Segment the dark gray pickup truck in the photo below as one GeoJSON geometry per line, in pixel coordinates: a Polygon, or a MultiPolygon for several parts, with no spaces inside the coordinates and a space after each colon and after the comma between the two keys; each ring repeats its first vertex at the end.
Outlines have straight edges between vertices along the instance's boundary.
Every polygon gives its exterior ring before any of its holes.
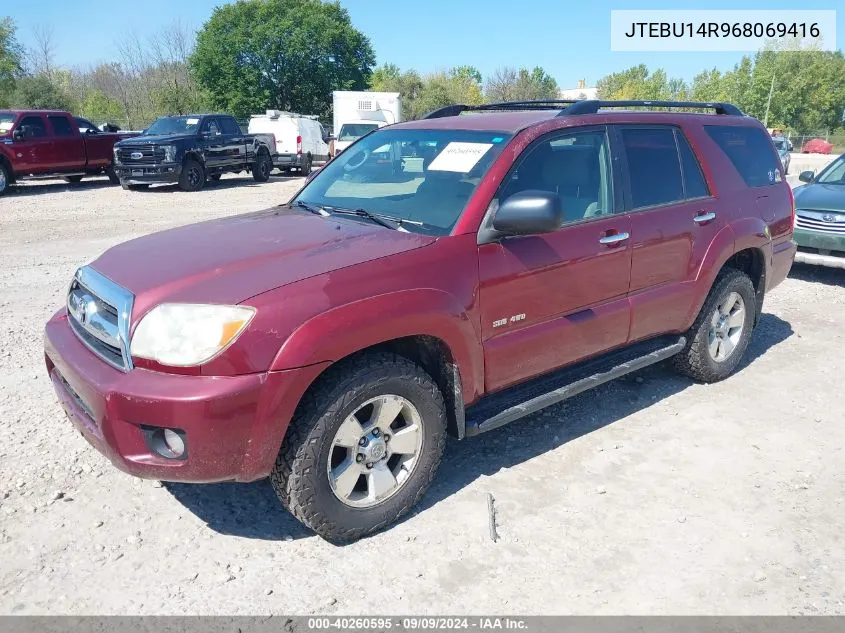
{"type": "Polygon", "coordinates": [[[183,191],[199,191],[208,180],[217,181],[224,173],[251,172],[255,181],[266,182],[273,168],[272,153],[275,144],[272,135],[244,134],[233,116],[220,114],[198,114],[162,117],[158,119],[140,135],[114,145],[114,169],[124,189],[144,189],[153,184],[177,184],[183,191]]]}

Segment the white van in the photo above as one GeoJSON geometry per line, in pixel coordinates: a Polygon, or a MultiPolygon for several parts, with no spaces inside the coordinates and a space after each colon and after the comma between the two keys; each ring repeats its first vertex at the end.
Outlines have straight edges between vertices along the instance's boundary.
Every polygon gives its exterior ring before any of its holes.
{"type": "Polygon", "coordinates": [[[298,114],[269,109],[264,115],[252,115],[247,129],[250,134],[274,134],[276,143],[276,152],[273,158],[274,166],[286,174],[295,169],[302,175],[308,175],[311,171],[312,166],[325,164],[329,159],[329,135],[315,116],[298,114]]]}

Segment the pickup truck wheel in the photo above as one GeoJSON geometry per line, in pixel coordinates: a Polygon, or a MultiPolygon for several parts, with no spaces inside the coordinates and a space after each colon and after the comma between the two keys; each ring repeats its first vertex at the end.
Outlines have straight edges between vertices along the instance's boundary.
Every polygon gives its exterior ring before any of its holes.
{"type": "Polygon", "coordinates": [[[733,269],[727,269],[719,275],[693,326],[689,331],[687,347],[673,359],[677,370],[699,382],[708,383],[716,382],[727,378],[738,366],[750,341],[756,309],[756,295],[751,279],[743,272],[733,269]]]}
{"type": "Polygon", "coordinates": [[[301,175],[306,176],[310,175],[312,168],[312,157],[309,153],[305,158],[302,165],[300,169],[301,175]]]}
{"type": "Polygon", "coordinates": [[[260,182],[267,182],[270,178],[273,167],[272,159],[266,151],[259,151],[256,157],[256,160],[252,168],[252,174],[255,181],[260,182]]]}
{"type": "Polygon", "coordinates": [[[421,498],[430,484],[441,459],[446,437],[446,415],[443,397],[433,380],[422,368],[405,358],[390,354],[368,354],[329,369],[303,399],[289,427],[270,478],[279,499],[302,523],[330,542],[349,542],[388,526],[411,509],[421,498]]]}
{"type": "Polygon", "coordinates": [[[11,182],[11,177],[7,168],[1,161],[0,163],[0,195],[3,195],[8,189],[11,182]]]}
{"type": "Polygon", "coordinates": [[[79,175],[74,175],[72,176],[67,176],[62,179],[67,183],[72,184],[78,183],[82,180],[83,176],[79,175]]]}
{"type": "Polygon", "coordinates": [[[179,188],[184,191],[188,191],[192,192],[201,190],[206,182],[205,170],[202,164],[198,161],[191,158],[187,158],[183,165],[179,181],[179,188]]]}
{"type": "Polygon", "coordinates": [[[106,169],[105,173],[109,180],[111,184],[120,184],[120,179],[115,171],[113,166],[106,169]]]}

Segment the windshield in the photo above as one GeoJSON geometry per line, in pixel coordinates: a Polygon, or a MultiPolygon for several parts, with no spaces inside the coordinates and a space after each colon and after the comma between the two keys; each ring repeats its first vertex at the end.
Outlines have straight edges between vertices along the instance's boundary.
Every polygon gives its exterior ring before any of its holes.
{"type": "Polygon", "coordinates": [[[363,209],[369,212],[410,221],[402,225],[405,230],[438,235],[447,235],[457,221],[478,184],[511,137],[507,133],[450,130],[387,129],[366,137],[328,163],[302,191],[296,200],[331,211],[333,207],[344,209],[363,209]]]}
{"type": "Polygon", "coordinates": [[[16,115],[12,113],[0,113],[0,134],[5,134],[11,129],[16,118],[16,115]]]}
{"type": "Polygon", "coordinates": [[[354,141],[374,130],[378,129],[378,124],[374,123],[348,123],[342,125],[338,137],[338,141],[354,141]]]}
{"type": "Polygon", "coordinates": [[[166,117],[157,119],[144,133],[144,135],[161,135],[184,134],[191,134],[196,133],[200,122],[200,117],[178,116],[180,117],[166,117]]]}
{"type": "Polygon", "coordinates": [[[844,154],[835,160],[826,168],[820,173],[816,180],[817,183],[828,184],[845,184],[845,154],[844,154]]]}
{"type": "Polygon", "coordinates": [[[774,139],[773,142],[777,150],[782,151],[787,149],[787,144],[785,139],[774,139]]]}

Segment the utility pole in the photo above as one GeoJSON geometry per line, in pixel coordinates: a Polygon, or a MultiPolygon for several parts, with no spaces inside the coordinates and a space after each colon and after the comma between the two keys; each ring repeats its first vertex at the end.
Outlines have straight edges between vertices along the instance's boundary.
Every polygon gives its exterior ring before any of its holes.
{"type": "Polygon", "coordinates": [[[768,97],[765,115],[764,120],[764,126],[768,128],[767,124],[770,108],[770,106],[773,94],[773,90],[775,81],[775,74],[773,71],[773,74],[768,97]]]}

